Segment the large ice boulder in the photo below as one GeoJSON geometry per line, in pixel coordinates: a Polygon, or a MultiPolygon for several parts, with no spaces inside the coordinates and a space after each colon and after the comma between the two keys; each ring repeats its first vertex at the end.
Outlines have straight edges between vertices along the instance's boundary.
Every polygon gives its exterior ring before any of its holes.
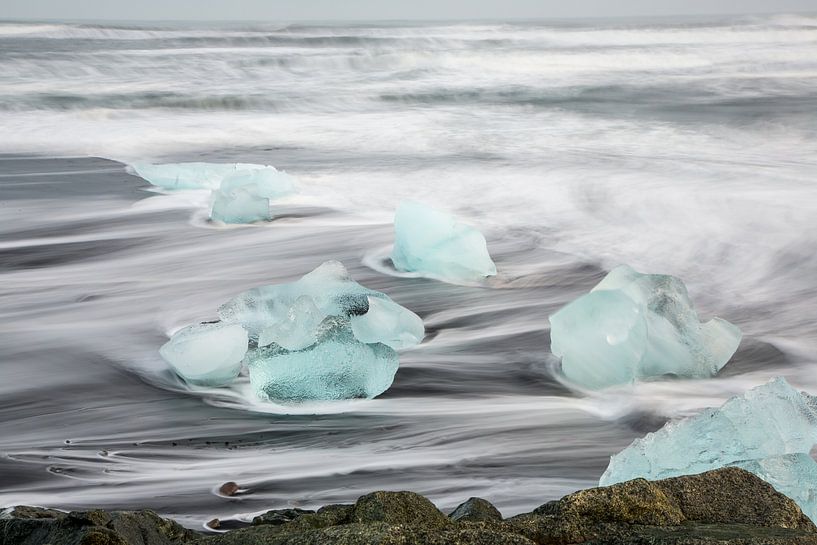
{"type": "Polygon", "coordinates": [[[248,223],[271,220],[270,201],[296,192],[296,185],[293,177],[271,166],[245,163],[224,164],[204,163],[151,164],[139,163],[130,166],[130,171],[157,186],[167,189],[209,189],[212,193],[211,219],[228,223],[248,223]]]}
{"type": "Polygon", "coordinates": [[[708,409],[697,415],[668,423],[661,429],[633,442],[630,446],[611,458],[610,464],[600,479],[600,485],[605,486],[641,477],[652,480],[702,472],[726,466],[737,466],[752,472],[798,503],[806,515],[817,522],[817,464],[808,454],[817,441],[817,398],[797,391],[780,377],[770,382],[729,400],[720,409],[708,409]]]}
{"type": "Polygon", "coordinates": [[[182,378],[193,384],[207,386],[221,386],[229,383],[239,375],[242,365],[242,361],[248,349],[248,334],[240,325],[219,323],[204,323],[185,327],[174,334],[169,341],[160,348],[160,354],[182,378]]]}
{"type": "Polygon", "coordinates": [[[476,229],[458,221],[450,215],[413,201],[405,201],[400,203],[396,211],[394,222],[395,238],[391,259],[396,269],[406,272],[414,272],[435,278],[455,282],[470,282],[497,274],[496,267],[489,254],[484,236],[476,229]]]}
{"type": "Polygon", "coordinates": [[[738,327],[717,317],[701,324],[682,280],[672,276],[639,273],[627,266],[620,266],[611,271],[591,292],[580,297],[550,316],[552,353],[561,359],[562,371],[569,381],[584,387],[594,389],[629,383],[645,378],[672,375],[681,377],[702,378],[713,376],[727,363],[738,347],[742,336],[738,327]]]}
{"type": "MultiPolygon", "coordinates": [[[[397,304],[384,294],[364,287],[352,280],[343,265],[336,261],[328,261],[295,282],[257,287],[243,292],[221,306],[218,311],[220,322],[209,327],[236,328],[244,334],[242,360],[247,366],[252,387],[259,398],[283,401],[325,400],[376,397],[391,385],[398,366],[397,350],[418,344],[424,336],[423,320],[411,311],[397,304]]],[[[194,361],[182,370],[169,360],[183,377],[196,377],[198,372],[194,361]]]]}

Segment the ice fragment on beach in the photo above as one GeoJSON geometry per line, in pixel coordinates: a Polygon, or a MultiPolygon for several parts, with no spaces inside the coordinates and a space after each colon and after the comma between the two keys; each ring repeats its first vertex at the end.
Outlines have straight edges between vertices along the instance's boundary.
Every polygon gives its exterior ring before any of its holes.
{"type": "Polygon", "coordinates": [[[240,325],[232,324],[215,323],[213,324],[200,324],[188,326],[175,333],[168,342],[161,347],[160,354],[182,378],[191,383],[208,386],[218,386],[227,384],[237,377],[241,369],[242,361],[248,349],[248,334],[240,325]]]}
{"type": "Polygon", "coordinates": [[[295,192],[296,188],[294,178],[289,175],[270,166],[244,163],[226,164],[200,163],[155,164],[138,163],[130,166],[130,171],[157,186],[167,189],[208,189],[212,191],[213,201],[211,212],[212,219],[228,223],[248,223],[271,219],[270,200],[282,197],[295,192]]]}
{"type": "Polygon", "coordinates": [[[464,281],[472,281],[497,274],[496,267],[489,254],[484,236],[474,228],[459,222],[451,216],[413,201],[403,201],[397,208],[394,221],[395,239],[391,259],[396,269],[403,271],[421,273],[432,277],[455,282],[464,281]]]}
{"type": "Polygon", "coordinates": [[[246,356],[252,387],[261,398],[289,401],[322,400],[376,396],[386,390],[392,382],[398,363],[396,349],[409,347],[420,342],[424,334],[422,319],[394,302],[384,294],[364,287],[352,280],[341,263],[329,260],[294,283],[262,286],[243,292],[219,308],[219,316],[223,323],[239,324],[256,344],[246,356]]]}
{"type": "Polygon", "coordinates": [[[634,382],[639,379],[669,375],[696,378],[712,377],[725,365],[737,349],[742,336],[739,328],[719,318],[701,323],[689,297],[686,288],[680,279],[665,275],[641,274],[626,266],[620,266],[613,270],[589,293],[578,298],[551,316],[551,352],[562,360],[562,371],[570,381],[582,386],[595,389],[634,382]]]}
{"type": "Polygon", "coordinates": [[[653,480],[688,474],[695,474],[725,466],[742,467],[770,483],[780,492],[792,498],[813,521],[817,521],[817,464],[808,454],[817,441],[817,398],[794,390],[784,379],[779,378],[728,400],[720,409],[707,409],[698,415],[666,424],[662,429],[636,440],[628,447],[611,458],[610,464],[600,480],[600,485],[605,486],[640,477],[653,480]]]}

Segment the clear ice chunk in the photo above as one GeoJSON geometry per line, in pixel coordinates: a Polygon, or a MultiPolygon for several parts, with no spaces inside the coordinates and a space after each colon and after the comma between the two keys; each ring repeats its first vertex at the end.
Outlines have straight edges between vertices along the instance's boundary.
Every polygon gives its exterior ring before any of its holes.
{"type": "Polygon", "coordinates": [[[398,365],[396,350],[418,344],[425,334],[422,321],[418,316],[397,304],[384,294],[364,287],[353,281],[341,263],[329,260],[294,283],[262,286],[243,292],[219,308],[219,316],[223,323],[236,324],[245,330],[254,344],[245,357],[252,387],[261,398],[285,401],[321,400],[373,397],[383,392],[390,386],[398,365]]]}
{"type": "Polygon", "coordinates": [[[671,276],[638,273],[626,265],[613,270],[589,293],[580,297],[550,316],[552,353],[561,359],[563,373],[571,382],[587,388],[596,389],[633,382],[640,379],[670,375],[693,378],[712,377],[727,363],[738,347],[742,336],[738,327],[717,317],[701,324],[682,280],[671,276]]]}
{"type": "Polygon", "coordinates": [[[287,350],[275,344],[266,347],[250,350],[246,358],[251,384],[257,396],[261,399],[294,402],[364,398],[372,398],[389,389],[398,368],[398,357],[396,352],[386,345],[378,343],[370,344],[360,342],[352,333],[347,318],[329,318],[317,342],[301,350],[287,350]]]}
{"type": "Polygon", "coordinates": [[[393,349],[397,350],[416,345],[423,339],[425,333],[422,319],[414,313],[392,301],[379,298],[367,297],[368,305],[368,311],[361,315],[351,315],[350,320],[352,332],[357,339],[365,343],[382,343],[393,349]]]}
{"type": "Polygon", "coordinates": [[[455,282],[468,282],[495,275],[497,271],[494,263],[489,255],[485,238],[478,230],[459,222],[451,216],[413,201],[403,201],[397,208],[394,221],[395,238],[391,259],[396,269],[407,272],[415,272],[435,278],[455,282]]]}
{"type": "Polygon", "coordinates": [[[153,164],[141,163],[130,165],[129,171],[157,186],[167,189],[208,189],[212,191],[213,201],[211,212],[211,219],[229,223],[248,223],[271,220],[270,201],[296,192],[295,178],[271,166],[245,163],[226,164],[198,163],[153,164]]]}
{"type": "Polygon", "coordinates": [[[630,446],[612,457],[609,466],[600,479],[600,485],[605,486],[641,477],[652,480],[702,472],[726,466],[742,467],[770,483],[780,492],[795,500],[806,515],[817,522],[817,464],[808,454],[817,441],[817,398],[794,390],[783,378],[777,379],[730,399],[719,409],[708,409],[697,415],[669,423],[659,430],[633,442],[630,446]]]}
{"type": "Polygon", "coordinates": [[[169,341],[160,348],[160,354],[182,378],[191,383],[206,386],[219,386],[227,384],[237,377],[242,367],[242,361],[248,349],[248,333],[238,324],[212,323],[187,326],[174,334],[169,341]]]}

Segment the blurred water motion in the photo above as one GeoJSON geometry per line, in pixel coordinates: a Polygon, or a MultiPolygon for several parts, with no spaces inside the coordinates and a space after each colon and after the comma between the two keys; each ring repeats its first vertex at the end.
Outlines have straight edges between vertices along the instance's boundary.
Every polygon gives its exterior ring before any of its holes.
{"type": "Polygon", "coordinates": [[[817,183],[817,18],[773,15],[765,18],[572,23],[321,26],[121,26],[0,23],[0,186],[0,503],[55,506],[151,507],[195,526],[206,520],[289,505],[310,506],[351,499],[368,490],[412,488],[448,508],[473,495],[490,498],[508,516],[597,481],[611,454],[672,416],[689,413],[778,375],[817,394],[815,373],[817,286],[817,183]],[[228,390],[191,390],[171,374],[156,353],[168,331],[187,323],[214,318],[217,305],[250,286],[294,280],[329,258],[343,261],[358,282],[386,293],[424,318],[429,333],[424,345],[401,354],[401,368],[392,389],[376,400],[294,408],[253,402],[243,381],[228,390]],[[703,318],[717,315],[741,326],[747,338],[720,378],[709,381],[663,381],[589,395],[560,383],[549,348],[548,315],[595,284],[611,266],[621,263],[683,277],[703,318]],[[275,205],[278,219],[265,226],[219,228],[206,221],[206,193],[158,194],[124,171],[122,161],[242,161],[274,164],[301,179],[302,192],[275,205]],[[408,196],[453,212],[483,230],[500,274],[478,289],[389,274],[387,262],[394,206],[408,196]],[[251,493],[226,500],[214,492],[224,481],[237,481],[251,493]]]}

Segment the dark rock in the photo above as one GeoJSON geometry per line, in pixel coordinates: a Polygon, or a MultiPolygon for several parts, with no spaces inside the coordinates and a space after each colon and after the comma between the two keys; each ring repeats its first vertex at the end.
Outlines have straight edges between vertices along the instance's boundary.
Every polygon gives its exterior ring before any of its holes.
{"type": "Polygon", "coordinates": [[[328,505],[315,512],[298,509],[273,510],[260,516],[255,525],[207,536],[193,533],[149,511],[127,512],[88,511],[67,513],[21,506],[0,513],[0,545],[447,545],[817,545],[817,529],[796,504],[753,475],[740,469],[728,468],[697,475],[656,481],[638,479],[608,487],[583,490],[538,507],[534,512],[504,520],[489,502],[474,497],[457,508],[449,521],[428,499],[410,492],[377,492],[363,496],[353,505],[328,505]]]}
{"type": "Polygon", "coordinates": [[[64,514],[51,510],[23,507],[13,510],[0,520],[0,545],[41,545],[45,544],[62,545],[179,545],[192,539],[194,534],[172,521],[163,519],[151,511],[121,512],[107,512],[99,510],[64,514]],[[22,517],[15,517],[14,513],[19,513],[22,517]]]}
{"type": "Polygon", "coordinates": [[[483,521],[498,521],[502,520],[502,514],[489,502],[481,498],[473,497],[459,505],[448,517],[454,521],[468,521],[472,522],[483,521]]]}
{"type": "Polygon", "coordinates": [[[349,523],[351,521],[355,506],[348,504],[331,504],[320,508],[317,512],[317,515],[324,524],[324,526],[332,526],[349,523]]]}
{"type": "Polygon", "coordinates": [[[678,506],[687,520],[710,524],[747,524],[756,526],[801,529],[817,531],[809,518],[804,515],[794,501],[778,492],[768,483],[741,469],[729,467],[701,474],[665,479],[656,483],[670,500],[678,506]]]}
{"type": "Polygon", "coordinates": [[[449,524],[449,520],[427,498],[412,492],[388,492],[380,491],[368,494],[359,498],[355,504],[351,518],[352,522],[364,523],[377,522],[382,522],[392,525],[406,524],[432,528],[441,527],[449,524]]]}
{"type": "Polygon", "coordinates": [[[68,514],[64,512],[50,509],[26,506],[15,506],[4,511],[0,517],[1,518],[35,519],[44,519],[42,518],[53,519],[64,518],[68,514]]]}
{"type": "Polygon", "coordinates": [[[221,523],[220,519],[216,518],[214,518],[206,523],[206,527],[213,529],[218,529],[221,527],[221,523]]]}
{"type": "Polygon", "coordinates": [[[230,482],[223,483],[219,489],[219,493],[226,496],[230,496],[230,497],[235,495],[239,492],[240,488],[238,484],[234,482],[230,481],[230,482]]]}
{"type": "Polygon", "coordinates": [[[582,545],[817,545],[817,535],[794,529],[761,527],[741,524],[712,525],[688,523],[674,528],[650,527],[641,527],[636,531],[609,535],[602,538],[584,542],[582,545]]]}
{"type": "Polygon", "coordinates": [[[284,531],[284,527],[258,526],[216,536],[200,543],[200,545],[534,545],[533,542],[517,534],[498,531],[488,528],[461,527],[452,525],[445,528],[432,528],[408,525],[391,525],[380,522],[372,523],[354,523],[318,529],[311,529],[293,533],[284,531]]]}
{"type": "Polygon", "coordinates": [[[270,510],[263,514],[253,518],[252,523],[254,525],[268,524],[273,525],[280,525],[294,520],[302,515],[316,513],[312,510],[306,510],[295,508],[287,508],[289,509],[270,510]]]}
{"type": "Polygon", "coordinates": [[[789,543],[817,543],[817,529],[793,501],[775,491],[773,487],[752,474],[738,468],[726,468],[697,475],[654,481],[637,479],[607,487],[582,490],[541,506],[533,512],[507,519],[524,535],[538,543],[667,543],[712,544],[721,542],[711,536],[728,536],[726,543],[744,543],[733,539],[760,539],[749,543],[760,543],[770,535],[778,540],[790,539],[789,543]]]}

